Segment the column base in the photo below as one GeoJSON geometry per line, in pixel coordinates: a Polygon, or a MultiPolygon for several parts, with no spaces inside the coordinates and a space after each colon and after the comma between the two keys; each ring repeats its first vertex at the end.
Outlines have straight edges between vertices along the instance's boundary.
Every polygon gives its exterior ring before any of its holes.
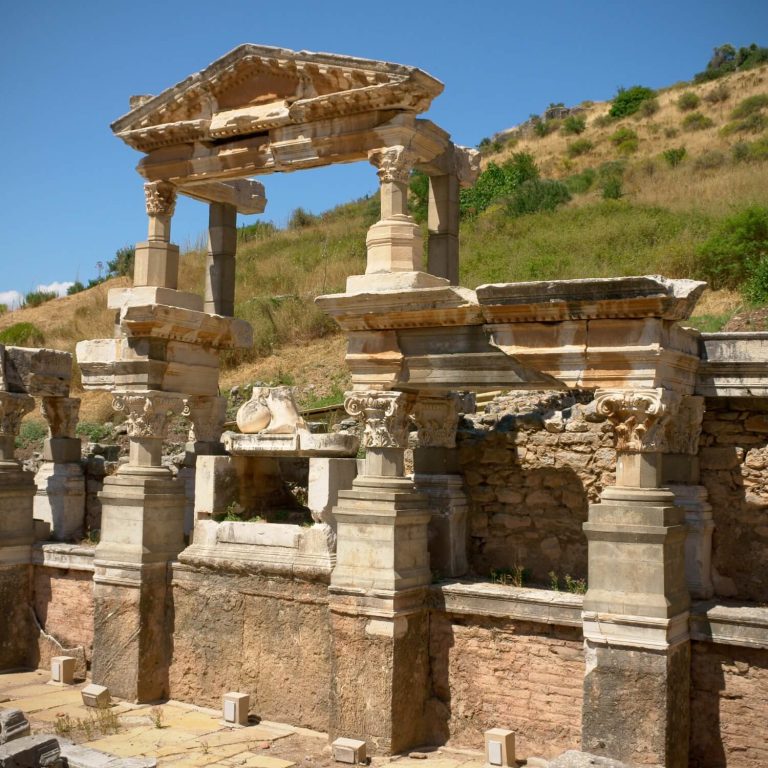
{"type": "Polygon", "coordinates": [[[82,538],[85,512],[85,481],[81,465],[77,463],[57,463],[47,460],[41,466],[35,477],[37,492],[34,499],[34,518],[50,524],[51,538],[60,541],[74,541],[82,538]]]}

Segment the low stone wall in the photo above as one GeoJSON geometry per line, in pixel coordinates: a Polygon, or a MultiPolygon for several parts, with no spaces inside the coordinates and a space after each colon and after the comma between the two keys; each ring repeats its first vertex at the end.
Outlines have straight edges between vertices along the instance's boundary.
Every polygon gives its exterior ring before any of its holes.
{"type": "Polygon", "coordinates": [[[171,698],[217,708],[221,707],[222,695],[228,691],[247,692],[251,697],[251,712],[264,718],[327,731],[329,724],[329,699],[331,672],[327,585],[252,573],[202,568],[174,563],[172,584],[173,626],[172,658],[169,679],[171,698]]]}
{"type": "Polygon", "coordinates": [[[448,740],[451,745],[483,749],[483,731],[496,726],[515,730],[518,756],[553,756],[567,749],[578,749],[580,744],[584,667],[583,641],[580,626],[566,626],[546,623],[552,619],[580,625],[581,597],[542,590],[521,590],[493,585],[434,587],[433,600],[445,606],[447,612],[432,610],[430,626],[430,652],[433,694],[431,715],[436,729],[436,743],[448,740]],[[528,615],[529,621],[517,617],[528,615]]]}
{"type": "Polygon", "coordinates": [[[693,642],[691,657],[691,738],[690,765],[694,768],[763,768],[768,764],[768,657],[768,649],[699,642],[693,642]]]}
{"type": "Polygon", "coordinates": [[[550,571],[585,579],[587,567],[587,543],[581,527],[587,518],[588,503],[597,501],[604,486],[613,484],[615,459],[610,425],[594,413],[589,393],[534,392],[509,394],[493,401],[486,411],[464,418],[458,437],[460,463],[470,504],[470,564],[477,576],[488,577],[492,569],[526,568],[532,581],[547,585],[550,571]]]}
{"type": "Polygon", "coordinates": [[[701,439],[700,456],[702,484],[707,488],[715,525],[712,550],[713,579],[716,595],[764,602],[768,600],[768,511],[768,399],[707,398],[701,439]]]}

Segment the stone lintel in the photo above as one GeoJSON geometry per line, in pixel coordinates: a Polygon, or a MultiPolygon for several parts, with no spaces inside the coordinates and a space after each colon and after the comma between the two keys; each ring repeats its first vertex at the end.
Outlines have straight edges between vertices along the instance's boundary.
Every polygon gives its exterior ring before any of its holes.
{"type": "Polygon", "coordinates": [[[94,562],[95,548],[75,544],[46,542],[35,544],[32,549],[32,564],[44,567],[77,571],[94,572],[94,562]]]}
{"type": "Polygon", "coordinates": [[[258,214],[264,212],[267,202],[263,183],[248,179],[236,179],[227,182],[202,181],[181,186],[179,192],[188,197],[204,202],[225,204],[235,207],[238,213],[245,215],[258,214]]]}

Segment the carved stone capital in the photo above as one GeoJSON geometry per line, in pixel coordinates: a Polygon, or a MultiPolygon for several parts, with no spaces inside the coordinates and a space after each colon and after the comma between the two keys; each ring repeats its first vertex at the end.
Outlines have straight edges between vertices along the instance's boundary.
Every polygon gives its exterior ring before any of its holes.
{"type": "Polygon", "coordinates": [[[16,436],[19,434],[21,423],[23,416],[32,411],[34,407],[34,398],[29,395],[18,393],[0,392],[0,435],[7,436],[16,436]]]}
{"type": "Polygon", "coordinates": [[[419,159],[416,153],[402,145],[396,145],[391,147],[376,149],[368,152],[368,160],[378,169],[377,174],[382,183],[391,182],[408,183],[412,169],[419,159]]]}
{"type": "Polygon", "coordinates": [[[46,396],[42,398],[40,412],[47,422],[51,438],[75,438],[79,415],[79,411],[81,402],[79,398],[46,396]]]}
{"type": "Polygon", "coordinates": [[[215,442],[220,440],[223,430],[223,426],[226,419],[226,408],[227,402],[226,398],[220,397],[196,396],[184,399],[184,407],[181,414],[191,420],[193,425],[190,435],[190,441],[215,442]]]}
{"type": "Polygon", "coordinates": [[[411,420],[416,426],[417,443],[418,447],[437,447],[454,448],[456,443],[456,433],[460,413],[474,411],[474,396],[468,396],[457,393],[450,393],[446,396],[420,396],[415,404],[411,420]]]}
{"type": "Polygon", "coordinates": [[[664,422],[662,431],[659,439],[660,449],[663,453],[682,454],[693,456],[698,454],[699,444],[705,407],[704,398],[700,396],[682,396],[679,404],[664,422]]]}
{"type": "Polygon", "coordinates": [[[407,448],[409,416],[416,397],[406,393],[391,391],[364,391],[362,392],[347,392],[345,395],[344,408],[350,415],[363,419],[364,425],[363,446],[367,448],[407,448]]]}
{"type": "Polygon", "coordinates": [[[660,438],[663,433],[663,424],[680,400],[680,395],[661,388],[634,390],[598,390],[595,399],[596,412],[606,417],[613,424],[616,441],[616,449],[620,451],[649,452],[657,452],[661,450],[660,438]]]}
{"type": "Polygon", "coordinates": [[[145,182],[144,187],[146,206],[146,211],[149,216],[173,216],[175,208],[177,194],[175,186],[168,182],[160,181],[155,182],[145,182]]]}
{"type": "Polygon", "coordinates": [[[165,438],[170,417],[180,413],[183,407],[183,401],[181,397],[170,393],[158,392],[128,392],[115,394],[112,405],[114,410],[126,412],[127,433],[130,438],[165,438]]]}

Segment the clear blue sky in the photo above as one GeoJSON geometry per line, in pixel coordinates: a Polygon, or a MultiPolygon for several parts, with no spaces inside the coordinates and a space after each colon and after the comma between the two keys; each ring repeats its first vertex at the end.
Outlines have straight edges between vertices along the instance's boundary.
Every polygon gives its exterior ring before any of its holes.
{"type": "MultiPolygon", "coordinates": [[[[481,139],[541,111],[549,102],[609,99],[619,87],[637,84],[659,87],[689,78],[704,67],[714,46],[724,43],[768,45],[768,2],[764,0],[649,0],[632,3],[580,0],[461,2],[450,0],[393,3],[305,1],[165,0],[118,2],[103,0],[5,2],[0,31],[0,144],[3,150],[3,182],[0,186],[0,221],[3,251],[0,292],[31,290],[41,285],[96,277],[98,261],[106,262],[120,246],[142,240],[147,232],[141,180],[134,168],[140,156],[112,135],[108,124],[126,112],[131,94],[158,93],[244,42],[347,54],[419,66],[447,85],[426,116],[451,133],[455,142],[474,147],[481,139]]],[[[367,163],[263,178],[270,201],[264,216],[282,226],[297,205],[318,212],[376,189],[376,176],[367,163]]],[[[183,246],[196,241],[206,230],[206,206],[181,198],[173,224],[173,240],[183,246]]]]}

